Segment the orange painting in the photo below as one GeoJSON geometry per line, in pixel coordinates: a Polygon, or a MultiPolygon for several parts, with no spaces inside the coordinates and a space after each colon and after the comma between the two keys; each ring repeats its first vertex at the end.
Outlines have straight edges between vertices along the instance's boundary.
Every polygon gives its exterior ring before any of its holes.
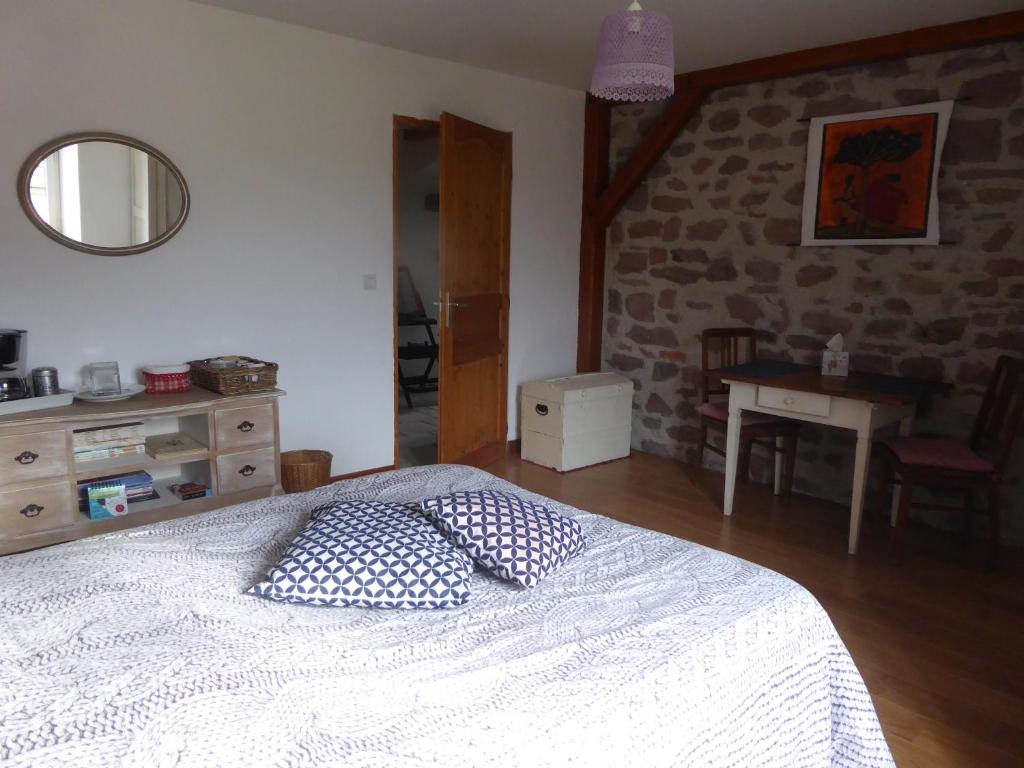
{"type": "Polygon", "coordinates": [[[823,125],[822,149],[814,227],[814,238],[828,240],[921,238],[927,234],[939,114],[932,112],[827,123],[823,125]]]}

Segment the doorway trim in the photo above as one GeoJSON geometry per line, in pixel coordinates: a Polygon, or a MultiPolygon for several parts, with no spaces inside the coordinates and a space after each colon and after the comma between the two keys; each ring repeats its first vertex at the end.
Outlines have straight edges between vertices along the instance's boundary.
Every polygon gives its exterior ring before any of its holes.
{"type": "MultiPolygon", "coordinates": [[[[398,353],[399,333],[397,312],[398,306],[399,180],[399,150],[402,138],[402,131],[408,129],[426,136],[433,135],[440,136],[440,121],[393,114],[392,142],[393,146],[392,169],[392,304],[391,310],[393,327],[393,412],[394,432],[394,467],[399,469],[399,387],[398,383],[399,363],[398,353]]],[[[438,387],[438,396],[443,385],[439,374],[438,387]]],[[[437,432],[440,433],[440,423],[437,432]]]]}

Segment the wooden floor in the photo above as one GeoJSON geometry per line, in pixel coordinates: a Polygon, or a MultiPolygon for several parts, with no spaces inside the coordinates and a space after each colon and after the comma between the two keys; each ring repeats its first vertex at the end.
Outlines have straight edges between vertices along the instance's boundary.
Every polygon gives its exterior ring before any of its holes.
{"type": "Polygon", "coordinates": [[[1024,563],[1018,553],[1007,552],[997,574],[984,570],[981,551],[962,553],[951,535],[912,526],[908,531],[907,559],[902,566],[890,566],[887,555],[888,522],[880,515],[869,516],[864,523],[860,553],[853,558],[846,554],[848,510],[803,496],[781,503],[763,486],[738,487],[734,516],[730,520],[721,515],[722,475],[649,455],[636,453],[632,458],[562,475],[527,463],[513,455],[486,469],[524,487],[586,510],[673,535],[739,556],[791,577],[813,593],[827,611],[857,663],[871,693],[896,762],[901,767],[1024,766],[1024,563]]]}

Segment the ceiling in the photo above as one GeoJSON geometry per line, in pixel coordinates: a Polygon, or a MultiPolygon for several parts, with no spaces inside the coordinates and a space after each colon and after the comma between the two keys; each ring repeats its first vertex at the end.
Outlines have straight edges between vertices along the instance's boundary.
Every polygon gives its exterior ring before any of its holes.
{"type": "MultiPolygon", "coordinates": [[[[604,14],[628,6],[628,0],[197,0],[207,4],[319,29],[376,44],[584,90],[588,85],[597,32],[604,14]]],[[[665,11],[674,23],[677,73],[823,45],[864,38],[1024,8],[1023,0],[739,0],[649,0],[644,7],[665,11]]]]}

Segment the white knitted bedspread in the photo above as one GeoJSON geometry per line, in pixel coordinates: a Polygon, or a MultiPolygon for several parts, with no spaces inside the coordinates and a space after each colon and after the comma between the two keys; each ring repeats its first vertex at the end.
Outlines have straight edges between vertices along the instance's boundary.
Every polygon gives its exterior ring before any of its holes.
{"type": "Polygon", "coordinates": [[[249,503],[202,515],[0,559],[0,763],[6,767],[165,766],[425,766],[529,768],[544,766],[890,766],[893,762],[862,679],[825,612],[805,589],[774,572],[707,548],[556,504],[467,466],[441,466],[399,471],[343,482],[312,492],[249,503]],[[414,500],[451,491],[496,488],[541,501],[581,521],[589,548],[530,592],[476,572],[468,605],[450,610],[406,611],[290,606],[243,594],[283,550],[316,504],[332,498],[414,500]]]}

